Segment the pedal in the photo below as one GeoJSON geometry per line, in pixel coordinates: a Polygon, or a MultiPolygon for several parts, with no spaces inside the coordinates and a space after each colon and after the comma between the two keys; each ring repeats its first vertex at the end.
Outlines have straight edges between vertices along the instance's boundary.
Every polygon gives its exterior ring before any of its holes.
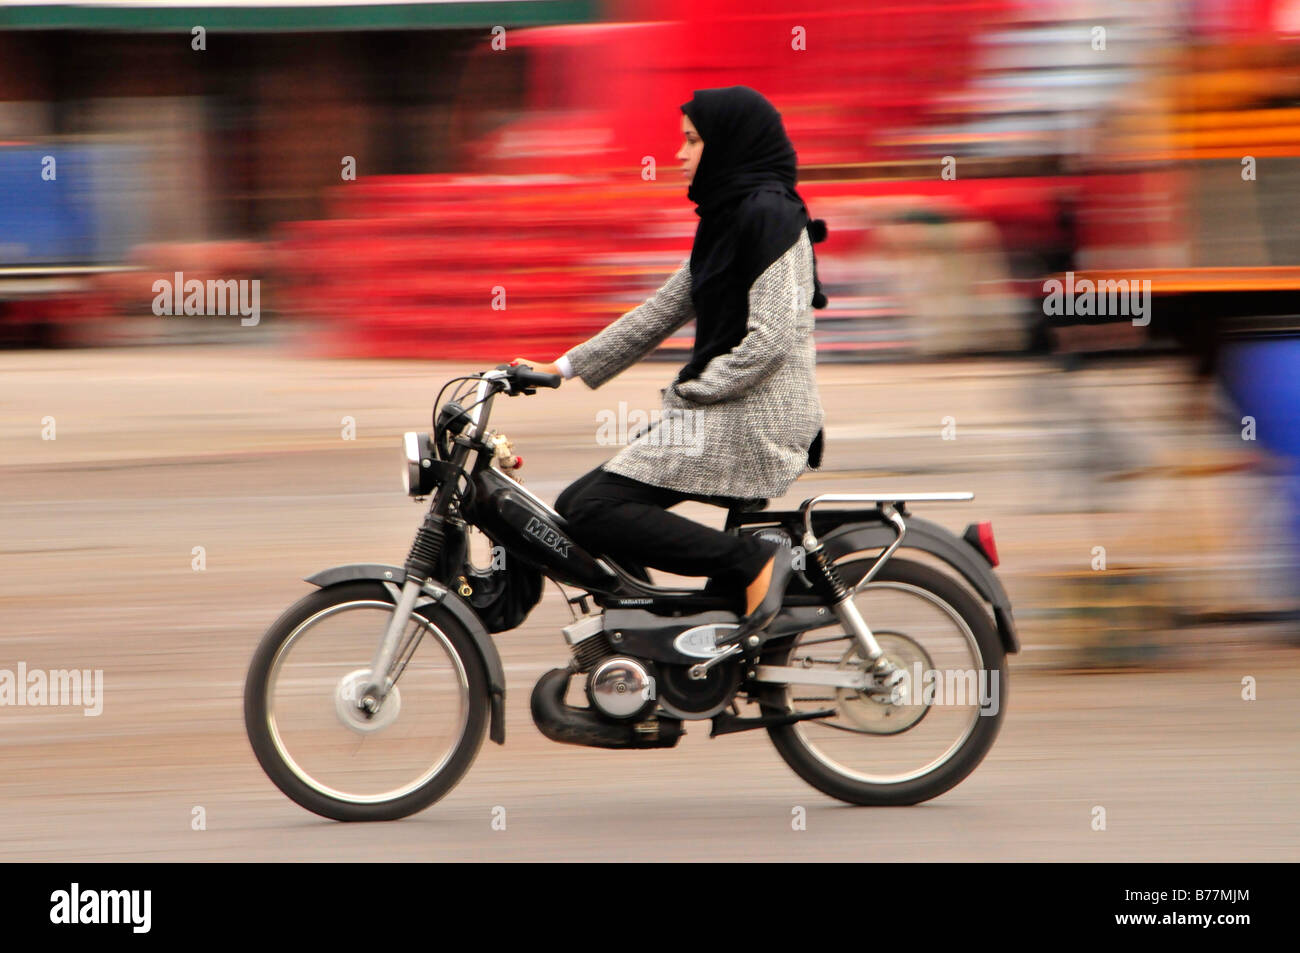
{"type": "Polygon", "coordinates": [[[723,661],[739,653],[742,648],[737,644],[732,644],[724,651],[705,662],[692,665],[688,671],[689,677],[694,680],[702,680],[706,678],[709,670],[723,661]]]}

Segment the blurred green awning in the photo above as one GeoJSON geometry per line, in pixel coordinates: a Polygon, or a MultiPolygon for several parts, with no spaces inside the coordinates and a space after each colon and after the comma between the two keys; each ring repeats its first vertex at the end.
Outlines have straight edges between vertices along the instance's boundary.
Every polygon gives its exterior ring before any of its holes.
{"type": "Polygon", "coordinates": [[[498,25],[508,28],[538,25],[591,22],[598,19],[600,0],[279,0],[275,2],[254,0],[83,0],[74,3],[51,0],[17,0],[0,5],[0,30],[111,29],[147,32],[190,31],[197,25],[209,30],[248,32],[483,28],[498,25]]]}

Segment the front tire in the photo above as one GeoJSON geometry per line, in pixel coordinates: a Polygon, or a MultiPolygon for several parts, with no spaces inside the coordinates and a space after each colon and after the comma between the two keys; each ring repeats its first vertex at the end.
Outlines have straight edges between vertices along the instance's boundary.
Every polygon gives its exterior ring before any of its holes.
{"type": "Polygon", "coordinates": [[[270,627],[254,654],[246,680],[244,706],[246,730],[256,758],[272,782],[293,801],[318,815],[341,821],[393,820],[418,812],[444,796],[465,774],[481,747],[489,719],[489,688],[485,667],[471,636],[449,611],[434,603],[416,608],[402,641],[411,640],[410,660],[397,678],[396,689],[370,724],[346,703],[353,688],[365,681],[371,656],[395,605],[379,582],[357,581],[318,590],[292,606],[270,627]]]}
{"type": "MultiPolygon", "coordinates": [[[[943,649],[936,622],[918,623],[910,633],[885,613],[872,611],[871,594],[891,593],[914,597],[933,606],[935,618],[953,621],[952,644],[966,643],[975,666],[984,670],[987,684],[995,687],[996,709],[985,712],[979,704],[972,722],[945,749],[940,741],[928,763],[921,756],[916,770],[887,771],[883,766],[891,756],[891,745],[907,744],[910,734],[934,727],[933,706],[925,705],[920,716],[903,717],[901,726],[887,724],[888,708],[860,698],[845,699],[853,690],[825,693],[819,698],[799,698],[819,691],[802,685],[765,684],[760,698],[765,715],[797,710],[800,702],[813,702],[811,708],[837,707],[841,714],[829,719],[804,721],[767,729],[779,754],[802,779],[827,795],[852,804],[871,806],[905,806],[937,797],[957,785],[975,769],[989,751],[1000,729],[1006,698],[1006,655],[989,614],[974,596],[948,576],[922,564],[895,557],[854,599],[889,658],[917,645],[904,666],[925,664],[925,671],[935,671],[930,652],[941,658],[943,649]],[[857,763],[838,755],[839,751],[851,752],[857,763]],[[832,744],[818,741],[830,734],[832,744]]],[[[806,666],[833,664],[836,652],[823,630],[812,630],[766,649],[762,664],[784,666],[800,661],[806,666]],[[814,657],[822,643],[827,645],[820,659],[814,657]]],[[[850,586],[862,578],[871,564],[870,558],[840,563],[841,576],[850,586]]]]}

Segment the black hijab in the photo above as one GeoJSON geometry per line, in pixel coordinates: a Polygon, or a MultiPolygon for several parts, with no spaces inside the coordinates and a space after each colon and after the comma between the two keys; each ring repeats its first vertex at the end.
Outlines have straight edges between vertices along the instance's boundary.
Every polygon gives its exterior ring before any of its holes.
{"type": "MultiPolygon", "coordinates": [[[[688,193],[700,218],[691,254],[692,298],[697,317],[695,340],[691,359],[678,375],[679,382],[696,378],[712,358],[732,350],[747,334],[749,288],[760,275],[795,243],[801,231],[808,228],[811,241],[820,243],[827,235],[824,221],[810,219],[806,206],[796,190],[796,153],[786,133],[779,112],[758,92],[744,85],[695,91],[692,100],[680,106],[704,140],[704,148],[688,193]]],[[[814,255],[814,308],[825,308],[827,301],[817,275],[814,255]]]]}

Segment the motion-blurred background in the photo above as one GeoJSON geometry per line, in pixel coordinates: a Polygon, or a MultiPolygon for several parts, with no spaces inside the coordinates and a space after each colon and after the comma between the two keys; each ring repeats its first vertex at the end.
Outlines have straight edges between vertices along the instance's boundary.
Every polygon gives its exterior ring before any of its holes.
{"type": "MultiPolygon", "coordinates": [[[[1238,651],[1267,650],[1293,668],[1300,614],[1300,0],[534,0],[522,2],[13,2],[0,4],[0,320],[6,524],[6,626],[33,639],[90,623],[167,640],[178,618],[250,640],[294,594],[293,579],[336,561],[399,559],[416,516],[397,496],[396,435],[421,426],[438,382],[522,354],[547,362],[643,300],[688,253],[696,219],[678,170],[680,105],[698,88],[745,83],[781,109],[800,160],[800,191],[831,232],[817,256],[831,306],[816,317],[829,442],[825,468],[792,488],[794,501],[821,489],[977,489],[969,517],[992,518],[1027,651],[1012,662],[1026,670],[1194,667],[1236,693],[1238,651]],[[155,281],[260,280],[261,318],[156,315],[155,281]],[[1145,314],[1052,313],[1046,282],[1151,282],[1145,314]],[[104,582],[111,612],[50,617],[55,581],[71,565],[104,582]],[[226,615],[207,616],[216,592],[195,593],[188,553],[206,539],[224,541],[221,589],[226,615]],[[341,414],[357,419],[356,444],[339,444],[341,414]],[[58,441],[39,440],[45,414],[58,421],[58,441]],[[96,470],[94,491],[108,507],[78,504],[96,470]],[[163,589],[122,588],[153,572],[163,589]],[[365,502],[391,488],[387,509],[365,502]]],[[[596,445],[592,411],[625,398],[651,407],[668,367],[650,364],[593,395],[579,384],[501,409],[545,498],[614,452],[596,445]]],[[[691,344],[689,326],[656,356],[678,360],[691,344]]],[[[238,641],[222,691],[237,685],[245,641],[238,641]]],[[[561,651],[556,626],[532,623],[536,638],[561,651]]],[[[967,511],[924,514],[962,526],[967,511]]]]}

